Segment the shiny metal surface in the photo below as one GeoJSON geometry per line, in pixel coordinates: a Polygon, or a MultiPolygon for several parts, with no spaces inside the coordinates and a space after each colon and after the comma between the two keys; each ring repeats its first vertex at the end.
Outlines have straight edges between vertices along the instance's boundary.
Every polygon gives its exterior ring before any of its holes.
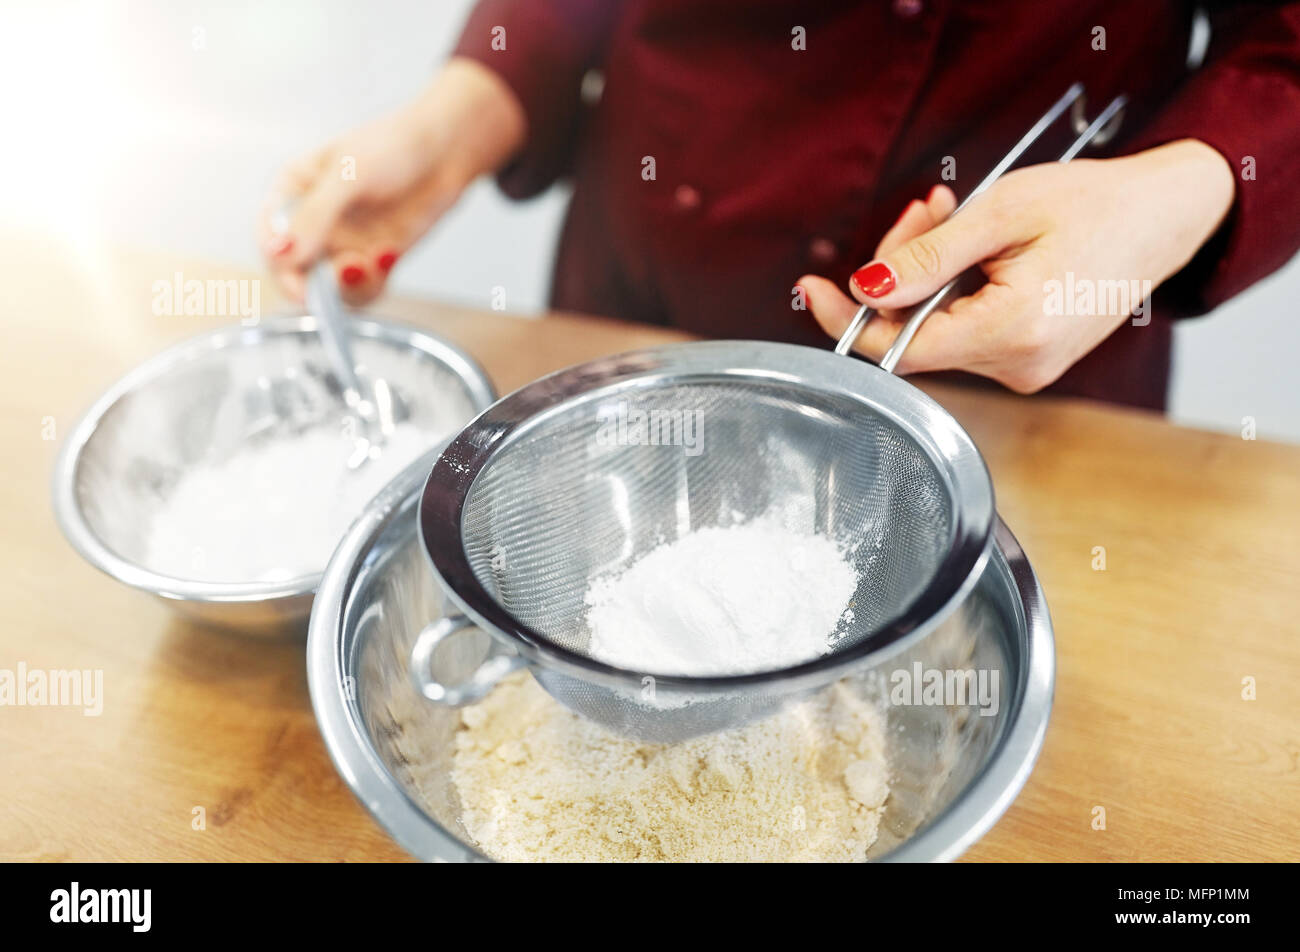
{"type": "Polygon", "coordinates": [[[1073,160],[1085,148],[1090,146],[1099,147],[1112,139],[1122,123],[1124,110],[1127,104],[1127,96],[1121,95],[1111,100],[1101,112],[1077,134],[1076,138],[1057,160],[1061,164],[1065,164],[1073,160]]]}
{"type": "Polygon", "coordinates": [[[348,467],[356,469],[377,458],[396,424],[408,419],[411,415],[399,389],[393,389],[383,377],[371,373],[357,363],[352,345],[352,320],[342,304],[332,264],[322,260],[311,268],[306,278],[306,299],[310,312],[318,317],[318,333],[331,370],[340,384],[342,402],[357,418],[356,448],[348,461],[348,467]]]}
{"type": "MultiPolygon", "coordinates": [[[[870,366],[820,349],[764,342],[724,341],[675,345],[599,359],[541,379],[500,400],[458,435],[432,469],[421,505],[421,523],[432,566],[461,610],[507,649],[525,656],[542,686],[568,707],[622,734],[653,742],[679,741],[760,717],[799,692],[822,687],[863,664],[901,650],[940,623],[968,591],[986,554],[995,512],[989,473],[969,436],[944,409],[912,385],[870,366]],[[615,668],[589,655],[584,596],[593,576],[625,568],[660,543],[693,529],[764,517],[776,511],[789,529],[823,535],[848,548],[858,581],[850,618],[829,654],[781,670],[715,677],[689,677],[615,668]],[[606,445],[601,428],[609,409],[630,404],[642,413],[698,419],[702,443],[694,456],[674,446],[606,445]]],[[[446,697],[449,685],[416,673],[427,697],[446,697]]],[[[507,668],[495,657],[486,662],[494,671],[507,668]]]]}
{"type": "MultiPolygon", "coordinates": [[[[394,391],[382,377],[363,376],[353,354],[350,318],[342,301],[332,263],[327,259],[320,259],[308,270],[305,283],[305,298],[309,313],[318,317],[317,330],[329,365],[339,383],[343,403],[357,418],[356,448],[348,461],[349,467],[355,469],[364,465],[382,451],[382,445],[392,433],[395,424],[406,420],[410,413],[402,401],[400,391],[394,391]]],[[[271,229],[282,237],[288,234],[292,216],[300,201],[294,197],[286,200],[271,216],[271,229]]]]}
{"type": "MultiPolygon", "coordinates": [[[[460,825],[458,796],[448,777],[459,715],[456,709],[426,703],[411,682],[408,661],[417,633],[443,616],[448,603],[427,566],[415,523],[424,474],[438,454],[432,453],[395,480],[352,527],[326,570],[312,614],[307,650],[309,684],[314,709],[330,755],[353,792],[397,842],[417,858],[429,861],[486,861],[460,825]]],[[[991,827],[1013,801],[1029,775],[1042,744],[1049,717],[1054,679],[1054,644],[1046,603],[1033,571],[1011,532],[997,519],[990,554],[969,594],[946,622],[877,669],[855,675],[868,690],[889,684],[890,673],[918,662],[929,668],[997,670],[1001,686],[999,710],[988,718],[969,705],[889,705],[887,715],[892,792],[870,860],[944,861],[956,858],[991,827]]],[[[491,648],[484,634],[456,641],[457,655],[440,659],[448,674],[472,671],[491,648]]]]}
{"type": "MultiPolygon", "coordinates": [[[[155,356],[113,385],[71,430],[55,465],[52,490],[55,514],[66,537],[88,561],[117,580],[156,595],[184,615],[249,635],[275,637],[302,636],[320,573],[277,582],[224,583],[193,581],[144,564],[147,532],[159,500],[186,467],[207,453],[230,451],[251,438],[274,439],[339,410],[339,388],[320,345],[313,316],[266,318],[257,327],[226,327],[188,340],[155,356]]],[[[494,400],[491,384],[475,363],[456,347],[424,331],[359,317],[352,323],[357,356],[400,391],[414,421],[446,421],[453,430],[494,400]],[[454,406],[431,406],[420,395],[427,391],[460,393],[454,406]]]]}

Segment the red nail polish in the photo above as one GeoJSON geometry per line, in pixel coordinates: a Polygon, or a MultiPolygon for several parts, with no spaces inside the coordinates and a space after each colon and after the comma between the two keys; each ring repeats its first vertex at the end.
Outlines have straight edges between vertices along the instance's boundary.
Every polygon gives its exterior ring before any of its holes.
{"type": "Polygon", "coordinates": [[[345,285],[356,285],[362,283],[365,279],[365,270],[356,265],[347,265],[341,269],[340,278],[345,285]]]}
{"type": "Polygon", "coordinates": [[[281,256],[289,252],[294,246],[294,240],[291,236],[285,235],[273,237],[268,245],[268,251],[272,256],[277,257],[281,256]]]}
{"type": "Polygon", "coordinates": [[[393,250],[386,250],[378,256],[376,263],[381,273],[387,273],[391,270],[398,258],[398,253],[393,250]]]}
{"type": "Polygon", "coordinates": [[[859,269],[852,275],[851,280],[861,293],[870,298],[879,298],[893,290],[896,284],[896,275],[889,265],[880,261],[875,261],[859,269]]]}

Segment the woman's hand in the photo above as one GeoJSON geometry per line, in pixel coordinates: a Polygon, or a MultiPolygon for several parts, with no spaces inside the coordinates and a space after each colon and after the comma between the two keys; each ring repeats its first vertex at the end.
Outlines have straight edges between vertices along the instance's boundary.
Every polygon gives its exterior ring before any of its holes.
{"type": "Polygon", "coordinates": [[[1235,195],[1232,169],[1218,152],[1197,140],[1183,140],[1130,156],[1039,165],[1009,173],[950,219],[956,201],[947,186],[936,187],[926,202],[913,202],[877,248],[876,259],[859,269],[849,282],[853,300],[824,278],[807,275],[798,281],[820,326],[835,338],[844,331],[861,301],[879,310],[885,319],[872,319],[854,349],[878,362],[901,328],[899,309],[918,303],[972,266],[979,265],[988,281],[974,293],[945,303],[927,318],[897,367],[903,373],[958,369],[990,377],[1019,392],[1030,393],[1049,385],[1123,323],[1151,290],[1181,269],[1220,226],[1235,195]]]}
{"type": "Polygon", "coordinates": [[[354,306],[378,296],[395,261],[430,228],[477,175],[498,169],[524,143],[525,117],[517,98],[500,78],[477,62],[453,57],[419,98],[396,112],[349,133],[289,167],[270,196],[259,219],[259,239],[270,266],[290,296],[302,300],[306,270],[321,257],[329,257],[345,299],[354,306]],[[292,217],[283,230],[277,229],[276,214],[292,201],[292,217]]]}

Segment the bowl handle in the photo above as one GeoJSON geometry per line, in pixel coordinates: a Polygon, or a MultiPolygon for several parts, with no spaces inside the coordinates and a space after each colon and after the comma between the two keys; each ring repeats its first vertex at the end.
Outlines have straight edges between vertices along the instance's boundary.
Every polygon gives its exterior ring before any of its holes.
{"type": "Polygon", "coordinates": [[[433,677],[431,672],[433,655],[438,645],[456,633],[475,626],[470,619],[461,614],[451,614],[426,626],[415,639],[410,658],[409,670],[416,689],[423,697],[440,705],[458,707],[480,700],[503,678],[527,664],[524,658],[516,654],[495,653],[482,662],[469,677],[456,684],[444,684],[433,677]]]}

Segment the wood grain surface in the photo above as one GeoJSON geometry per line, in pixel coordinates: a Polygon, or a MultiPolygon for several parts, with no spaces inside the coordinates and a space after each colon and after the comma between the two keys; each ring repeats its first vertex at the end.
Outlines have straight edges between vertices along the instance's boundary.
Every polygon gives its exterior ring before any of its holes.
{"type": "MultiPolygon", "coordinates": [[[[971,431],[992,469],[1001,513],[1023,544],[1043,582],[1056,629],[1058,670],[1054,711],[1042,756],[1022,795],[992,831],[967,854],[967,860],[1231,860],[1300,858],[1300,735],[1297,730],[1300,630],[1300,448],[1181,428],[1153,415],[1073,401],[925,384],[971,431]],[[1105,830],[1093,829],[1097,806],[1105,809],[1105,830]],[[1255,700],[1243,698],[1243,679],[1253,679],[1255,700]],[[1105,571],[1096,570],[1096,546],[1105,549],[1105,571]]],[[[208,631],[175,618],[160,604],[98,573],[76,555],[54,526],[48,484],[56,448],[80,412],[116,378],[162,347],[231,318],[154,315],[152,284],[160,280],[258,277],[202,261],[140,251],[94,250],[25,233],[0,237],[6,273],[0,284],[0,430],[6,450],[3,482],[0,668],[102,669],[104,712],[93,718],[73,707],[0,706],[0,858],[23,860],[398,860],[406,858],[352,796],[326,755],[310,708],[301,645],[253,642],[208,631]],[[205,829],[194,829],[195,807],[203,809],[205,829]]],[[[568,363],[685,336],[601,319],[558,315],[532,320],[424,302],[400,301],[376,309],[446,335],[479,358],[502,393],[568,363]]],[[[263,282],[263,312],[272,310],[270,282],[263,282]]]]}

